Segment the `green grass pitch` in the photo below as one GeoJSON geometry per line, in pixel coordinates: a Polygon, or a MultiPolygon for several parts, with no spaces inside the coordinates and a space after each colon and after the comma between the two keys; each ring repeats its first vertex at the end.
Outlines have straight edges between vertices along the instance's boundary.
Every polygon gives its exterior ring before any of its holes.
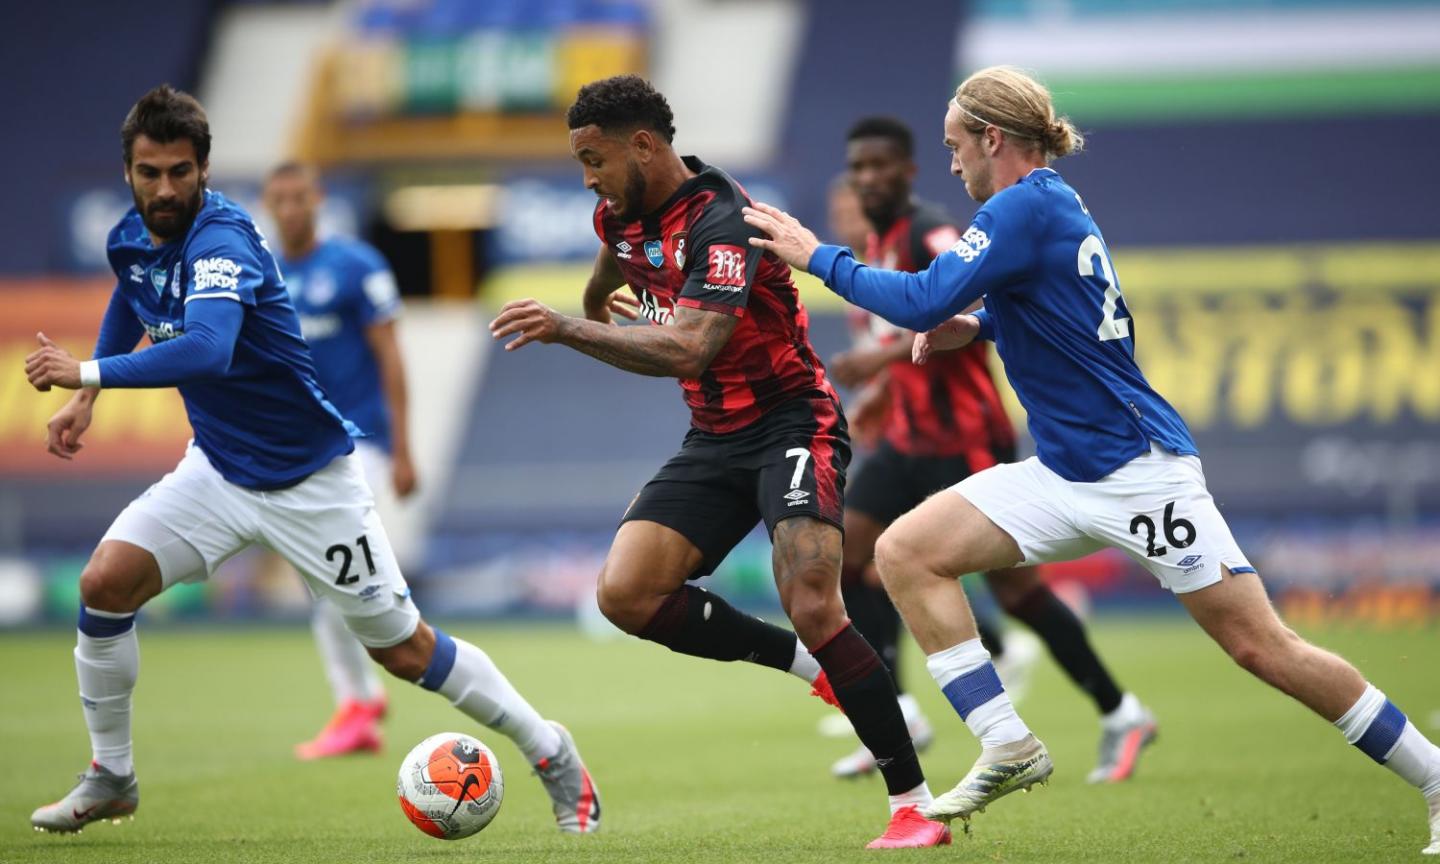
{"type": "MultiPolygon", "coordinates": [[[[945,849],[879,854],[861,848],[885,826],[884,789],[879,779],[843,783],[828,777],[828,766],[851,742],[817,737],[816,722],[826,709],[794,678],[753,666],[699,662],[629,638],[595,642],[557,625],[456,625],[452,631],[483,646],[542,712],[571,726],[604,797],[603,832],[594,837],[564,837],[555,830],[542,790],[509,742],[472,725],[432,694],[389,680],[392,706],[384,755],[300,765],[290,747],[316,730],[329,713],[329,695],[307,631],[294,629],[219,630],[141,627],[142,669],[134,707],[142,804],[133,823],[93,825],[79,836],[40,835],[27,825],[30,809],[63,793],[89,756],[77,697],[69,631],[0,635],[4,711],[0,715],[0,860],[4,862],[623,862],[871,862],[878,856],[978,862],[1237,862],[1418,861],[1427,839],[1424,805],[1417,792],[1346,744],[1336,730],[1239,671],[1186,620],[1169,617],[1139,620],[1101,618],[1091,626],[1118,679],[1155,709],[1162,733],[1130,784],[1098,788],[1084,785],[1098,735],[1093,709],[1046,659],[1038,669],[1020,712],[1049,745],[1057,770],[1047,790],[1006,798],[975,819],[973,833],[945,849]],[[400,755],[426,735],[447,729],[475,733],[496,750],[506,777],[506,799],[497,821],[477,837],[451,843],[430,839],[407,823],[393,797],[400,755]]],[[[1336,629],[1307,634],[1352,659],[1433,737],[1440,708],[1437,632],[1336,629]]],[[[976,754],[976,744],[933,687],[912,644],[905,658],[908,680],[938,728],[937,743],[921,758],[937,793],[957,781],[976,754]]]]}

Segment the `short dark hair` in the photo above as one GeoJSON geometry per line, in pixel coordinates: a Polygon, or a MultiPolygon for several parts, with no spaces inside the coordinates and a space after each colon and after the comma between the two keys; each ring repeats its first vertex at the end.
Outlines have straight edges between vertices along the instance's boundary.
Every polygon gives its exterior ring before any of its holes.
{"type": "Polygon", "coordinates": [[[589,83],[580,88],[575,102],[567,111],[568,128],[572,130],[594,125],[605,131],[645,128],[658,133],[669,143],[673,143],[675,131],[672,111],[665,97],[643,78],[633,74],[625,74],[589,83]]]}
{"type": "Polygon", "coordinates": [[[847,142],[863,138],[882,138],[890,140],[898,146],[905,157],[912,158],[914,152],[913,135],[909,127],[903,122],[893,117],[883,116],[870,116],[858,120],[851,128],[847,136],[847,142]]]}
{"type": "Polygon", "coordinates": [[[162,84],[145,93],[130,110],[121,127],[124,160],[127,167],[131,162],[134,142],[138,136],[143,135],[159,143],[167,143],[183,138],[189,139],[194,146],[197,162],[202,165],[207,162],[211,144],[211,137],[205,110],[194,97],[167,84],[162,84]]]}
{"type": "Polygon", "coordinates": [[[308,163],[294,159],[288,159],[273,166],[265,176],[265,184],[280,177],[297,175],[311,179],[318,185],[319,181],[318,172],[308,163]]]}

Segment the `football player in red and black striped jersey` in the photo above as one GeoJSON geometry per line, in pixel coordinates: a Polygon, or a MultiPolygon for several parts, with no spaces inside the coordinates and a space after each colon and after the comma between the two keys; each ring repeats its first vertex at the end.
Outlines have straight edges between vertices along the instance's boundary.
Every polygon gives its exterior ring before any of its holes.
{"type": "MultiPolygon", "coordinates": [[[[900,619],[871,566],[876,542],[885,527],[932,495],[995,463],[1015,461],[1016,437],[988,368],[988,344],[980,341],[919,366],[911,361],[912,334],[859,309],[871,338],[832,359],[830,372],[843,386],[866,386],[858,406],[852,406],[852,417],[867,404],[883,404],[881,441],[856,474],[846,500],[844,600],[856,626],[894,670],[900,619]]],[[[878,267],[917,273],[960,240],[961,232],[942,210],[913,198],[913,135],[904,123],[884,116],[859,120],[847,135],[847,174],[872,229],[866,241],[866,260],[878,267]]],[[[1034,568],[1013,568],[986,573],[988,587],[1002,608],[1035,630],[1070,677],[1094,702],[1105,726],[1098,767],[1089,775],[1092,782],[1125,780],[1132,774],[1140,748],[1154,737],[1154,720],[1134,696],[1121,691],[1090,645],[1082,622],[1050,589],[1034,568]]],[[[873,771],[873,757],[863,748],[835,763],[834,773],[844,777],[873,771]]],[[[907,705],[912,734],[922,742],[929,729],[907,705]]],[[[1006,664],[1001,641],[989,647],[1001,672],[1006,664]]]]}
{"type": "Polygon", "coordinates": [[[888,673],[878,655],[848,621],[840,594],[844,476],[851,452],[843,411],[807,336],[808,318],[784,263],[748,243],[758,232],[746,225],[740,212],[750,199],[728,174],[673,150],[673,115],[664,97],[638,76],[624,75],[585,85],[568,113],[572,153],[583,167],[584,183],[599,196],[593,222],[601,244],[585,294],[586,319],[568,317],[531,299],[507,303],[490,327],[496,339],[514,335],[507,351],[532,342],[559,342],[626,371],[679,379],[693,424],[677,453],[641,491],[627,510],[598,580],[601,611],[621,629],[679,652],[724,661],[744,660],[795,673],[844,710],[860,738],[878,757],[890,797],[891,823],[871,847],[933,846],[950,842],[948,830],[918,814],[931,798],[888,673]],[[776,583],[795,633],[737,611],[718,596],[688,583],[709,572],[762,519],[772,537],[776,583]],[[615,326],[610,319],[614,293],[627,283],[650,326],[615,326]]]}

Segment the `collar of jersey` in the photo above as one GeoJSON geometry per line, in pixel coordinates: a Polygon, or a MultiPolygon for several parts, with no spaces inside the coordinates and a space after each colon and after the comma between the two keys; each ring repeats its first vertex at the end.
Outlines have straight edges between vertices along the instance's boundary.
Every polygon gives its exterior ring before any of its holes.
{"type": "Polygon", "coordinates": [[[695,172],[695,176],[684,181],[667,200],[653,210],[642,215],[634,221],[639,222],[664,213],[679,199],[690,192],[701,176],[710,170],[710,166],[704,163],[697,156],[681,156],[686,167],[695,172]]]}

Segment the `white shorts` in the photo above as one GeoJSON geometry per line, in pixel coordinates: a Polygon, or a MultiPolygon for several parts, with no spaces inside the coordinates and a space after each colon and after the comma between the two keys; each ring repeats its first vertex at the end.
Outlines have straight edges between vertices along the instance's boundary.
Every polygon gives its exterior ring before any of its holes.
{"type": "Polygon", "coordinates": [[[178,466],[124,509],[102,539],[128,542],[150,551],[158,561],[164,586],[206,579],[222,562],[253,543],[268,547],[290,563],[303,577],[312,595],[333,602],[359,640],[369,647],[387,647],[407,640],[418,626],[419,616],[377,513],[358,457],[354,453],[340,457],[289,489],[265,492],[246,489],[226,481],[193,442],[178,466]]]}
{"type": "Polygon", "coordinates": [[[1221,580],[1221,565],[1233,572],[1256,572],[1240,550],[1208,491],[1198,457],[1176,456],[1152,444],[1152,449],[1099,481],[1088,483],[1066,481],[1033,457],[1018,463],[1001,464],[981,471],[952,487],[1016,541],[1027,564],[1072,560],[1108,546],[1125,551],[1174,593],[1189,593],[1221,580]]]}
{"type": "Polygon", "coordinates": [[[419,515],[414,499],[401,500],[394,492],[391,455],[369,438],[355,439],[355,453],[359,458],[365,477],[374,497],[376,510],[387,530],[392,549],[403,569],[410,570],[420,564],[416,557],[419,544],[420,527],[417,523],[419,515]]]}

